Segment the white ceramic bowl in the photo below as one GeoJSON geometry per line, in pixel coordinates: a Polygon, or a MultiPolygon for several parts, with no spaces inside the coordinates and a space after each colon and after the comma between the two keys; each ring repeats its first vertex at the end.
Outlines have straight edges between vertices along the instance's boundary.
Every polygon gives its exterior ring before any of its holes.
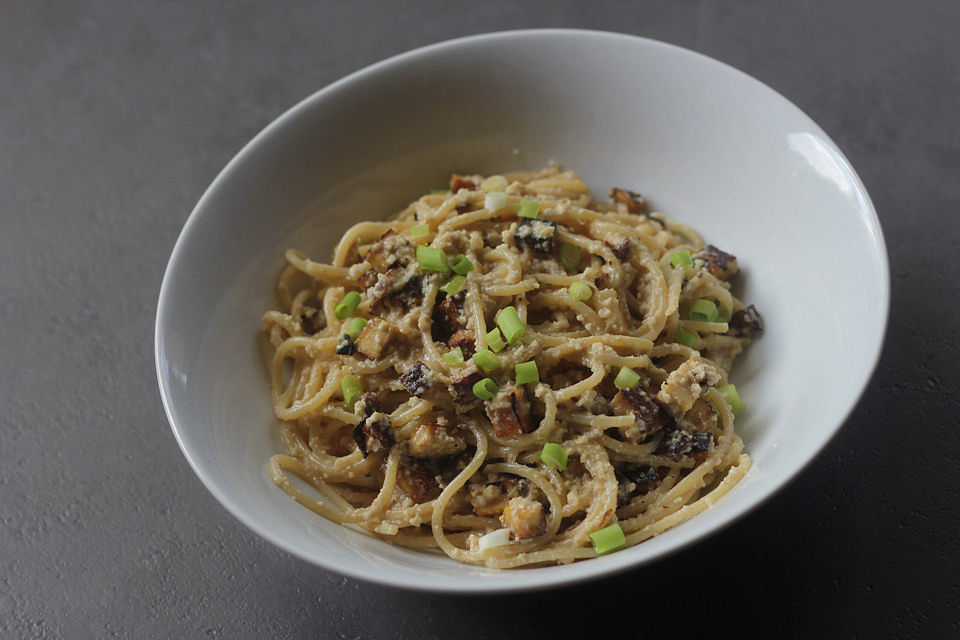
{"type": "Polygon", "coordinates": [[[437,44],[394,57],[346,77],[294,106],[245,146],[213,182],[188,219],[169,262],[160,295],[156,327],[156,361],[163,402],[179,445],[204,484],[236,517],[266,539],[305,560],[352,577],[401,587],[453,592],[487,592],[539,588],[587,579],[643,564],[717,531],[773,494],[810,462],[842,424],[869,380],[881,350],[889,303],[888,263],[879,223],[863,185],[833,142],[795,106],[760,82],[710,58],[664,43],[610,33],[564,30],[536,30],[488,34],[437,44]],[[288,246],[327,260],[336,238],[357,220],[379,219],[446,180],[451,171],[489,173],[544,166],[552,158],[579,172],[601,198],[611,186],[635,187],[669,216],[695,226],[707,240],[740,257],[739,295],[761,309],[768,329],[734,368],[733,378],[749,408],[737,422],[755,464],[749,475],[714,508],[651,540],[610,555],[565,566],[499,572],[389,545],[324,520],[291,500],[270,481],[264,465],[279,448],[259,334],[261,313],[274,305],[275,282],[288,246]]]}

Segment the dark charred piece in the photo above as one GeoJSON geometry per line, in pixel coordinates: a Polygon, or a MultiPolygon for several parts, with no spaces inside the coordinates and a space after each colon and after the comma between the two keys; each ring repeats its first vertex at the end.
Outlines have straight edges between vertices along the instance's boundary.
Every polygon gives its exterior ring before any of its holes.
{"type": "Polygon", "coordinates": [[[705,268],[710,273],[721,280],[727,280],[737,273],[738,269],[738,265],[736,257],[731,254],[725,252],[712,245],[707,245],[705,248],[693,254],[694,266],[701,269],[705,268]]]}
{"type": "Polygon", "coordinates": [[[377,283],[378,273],[375,269],[370,269],[361,274],[358,280],[358,283],[362,288],[367,289],[373,286],[377,283]]]}
{"type": "Polygon", "coordinates": [[[364,394],[354,407],[361,419],[353,429],[352,434],[365,458],[372,453],[388,449],[394,444],[394,439],[389,415],[381,412],[381,408],[374,395],[368,392],[364,394]]]}
{"type": "Polygon", "coordinates": [[[645,213],[648,209],[648,205],[640,193],[618,188],[613,188],[610,192],[609,197],[613,200],[625,205],[630,213],[645,213]]]}
{"type": "Polygon", "coordinates": [[[731,317],[728,323],[729,330],[728,334],[732,336],[750,338],[758,333],[762,332],[764,328],[762,318],[754,305],[749,306],[734,313],[731,317]]]}
{"type": "Polygon", "coordinates": [[[707,451],[713,440],[709,433],[699,433],[678,429],[667,433],[660,445],[659,449],[664,456],[674,461],[678,461],[686,455],[694,453],[707,451]]]}
{"type": "Polygon", "coordinates": [[[624,238],[615,243],[605,242],[606,245],[620,261],[627,261],[631,255],[633,246],[631,240],[628,238],[624,238]]]}
{"type": "Polygon", "coordinates": [[[411,269],[400,267],[393,267],[383,274],[379,275],[371,299],[371,308],[375,308],[386,301],[400,307],[405,312],[421,303],[423,299],[420,277],[416,275],[411,269]]]}
{"type": "Polygon", "coordinates": [[[473,205],[470,203],[465,203],[455,207],[456,212],[459,214],[467,213],[473,209],[473,205]]]}
{"type": "Polygon", "coordinates": [[[326,326],[326,319],[321,310],[313,307],[304,307],[301,312],[300,319],[301,327],[306,334],[312,335],[317,333],[326,326]]]}
{"type": "Polygon", "coordinates": [[[436,478],[437,474],[433,465],[403,458],[398,466],[396,478],[396,485],[414,502],[419,504],[434,499],[439,496],[442,490],[436,478]]]}
{"type": "Polygon", "coordinates": [[[338,342],[336,346],[336,353],[340,355],[353,355],[355,350],[355,346],[351,337],[347,334],[343,334],[338,342]]]}
{"type": "Polygon", "coordinates": [[[642,465],[626,464],[614,470],[618,481],[618,502],[622,504],[626,502],[635,495],[649,491],[660,478],[657,470],[653,467],[642,465]]]}
{"type": "Polygon", "coordinates": [[[463,316],[463,309],[466,291],[461,291],[454,295],[447,296],[434,307],[433,313],[434,333],[436,339],[445,342],[459,331],[465,328],[463,316]]]}
{"type": "Polygon", "coordinates": [[[451,378],[451,383],[450,387],[456,404],[459,410],[466,410],[477,404],[480,400],[473,394],[473,385],[483,377],[474,364],[471,363],[456,373],[451,378]]]}
{"type": "Polygon", "coordinates": [[[460,348],[465,358],[471,357],[475,351],[475,341],[473,333],[468,330],[460,330],[455,333],[449,338],[448,343],[451,349],[460,348]]]}
{"type": "Polygon", "coordinates": [[[523,218],[518,221],[518,225],[513,237],[517,243],[524,243],[536,252],[543,253],[551,253],[555,250],[557,235],[557,223],[552,221],[538,218],[523,218]]]}
{"type": "Polygon", "coordinates": [[[629,426],[620,428],[620,433],[627,442],[638,442],[655,432],[667,426],[670,420],[664,409],[643,390],[639,388],[630,388],[619,391],[611,402],[611,406],[621,414],[632,412],[635,417],[635,422],[629,426]]]}
{"type": "Polygon", "coordinates": [[[429,369],[425,363],[418,361],[399,377],[399,381],[409,393],[420,398],[429,389],[432,384],[432,380],[429,369]]]}
{"type": "Polygon", "coordinates": [[[504,386],[492,399],[485,401],[485,411],[492,424],[496,437],[506,438],[515,437],[531,431],[530,407],[524,391],[513,384],[504,386]]]}
{"type": "Polygon", "coordinates": [[[472,190],[476,190],[478,186],[473,180],[465,176],[456,174],[452,174],[450,181],[450,190],[455,193],[462,189],[472,190]]]}

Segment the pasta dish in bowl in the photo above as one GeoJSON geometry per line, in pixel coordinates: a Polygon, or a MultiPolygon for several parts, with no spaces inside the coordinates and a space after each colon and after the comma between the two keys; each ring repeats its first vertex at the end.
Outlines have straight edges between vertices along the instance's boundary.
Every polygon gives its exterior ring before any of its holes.
{"type": "Polygon", "coordinates": [[[733,423],[743,403],[727,372],[742,349],[763,327],[759,312],[731,295],[731,280],[739,271],[736,257],[703,242],[694,230],[651,210],[640,194],[614,187],[610,202],[597,202],[577,174],[555,168],[489,176],[452,176],[450,188],[425,195],[387,221],[355,223],[336,245],[331,264],[316,262],[293,249],[278,284],[281,308],[266,312],[262,321],[275,351],[270,371],[274,407],[286,453],[273,456],[268,467],[275,482],[297,501],[334,522],[361,528],[389,542],[419,549],[438,549],[456,560],[499,568],[563,564],[637,544],[708,508],[744,476],[751,463],[733,423]],[[312,493],[293,484],[290,473],[312,486],[312,493]]]}

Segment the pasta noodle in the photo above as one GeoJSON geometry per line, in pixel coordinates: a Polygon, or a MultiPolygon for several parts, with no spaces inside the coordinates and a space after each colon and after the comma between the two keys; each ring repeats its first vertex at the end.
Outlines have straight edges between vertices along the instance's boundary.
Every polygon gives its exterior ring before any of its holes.
{"type": "Polygon", "coordinates": [[[732,295],[729,280],[738,272],[737,258],[703,242],[693,230],[650,211],[639,194],[614,188],[611,202],[596,202],[577,174],[555,167],[503,176],[453,176],[450,190],[425,195],[385,222],[359,222],[336,244],[331,265],[318,262],[291,248],[278,283],[279,308],[263,314],[264,331],[275,349],[270,371],[273,403],[286,453],[274,455],[268,466],[275,483],[296,501],[324,517],[408,548],[440,551],[457,560],[501,569],[566,563],[642,542],[710,507],[743,477],[751,463],[734,428],[734,413],[743,405],[727,375],[734,359],[763,325],[758,312],[732,295]]]}

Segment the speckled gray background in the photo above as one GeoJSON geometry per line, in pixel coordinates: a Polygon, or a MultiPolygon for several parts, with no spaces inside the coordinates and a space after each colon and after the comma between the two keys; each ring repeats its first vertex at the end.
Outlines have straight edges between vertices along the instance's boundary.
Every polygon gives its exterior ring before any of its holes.
{"type": "Polygon", "coordinates": [[[473,2],[459,8],[439,2],[217,3],[37,2],[0,2],[0,612],[0,636],[5,638],[374,637],[396,638],[564,636],[581,620],[591,620],[592,637],[679,637],[687,633],[750,630],[821,637],[957,637],[960,632],[960,435],[958,431],[956,250],[960,236],[960,2],[473,2]],[[873,384],[846,427],[802,477],[760,509],[706,542],[636,572],[575,588],[522,596],[460,598],[401,592],[343,579],[279,552],[237,523],[202,487],[177,448],[162,411],[154,375],[152,329],[162,271],[181,226],[202,191],[243,143],[293,103],[352,70],[413,47],[474,32],[536,26],[574,26],[630,32],[675,43],[721,59],[770,84],[812,116],[844,150],[868,187],[883,223],[892,261],[893,309],[886,349],[873,384]]]}

